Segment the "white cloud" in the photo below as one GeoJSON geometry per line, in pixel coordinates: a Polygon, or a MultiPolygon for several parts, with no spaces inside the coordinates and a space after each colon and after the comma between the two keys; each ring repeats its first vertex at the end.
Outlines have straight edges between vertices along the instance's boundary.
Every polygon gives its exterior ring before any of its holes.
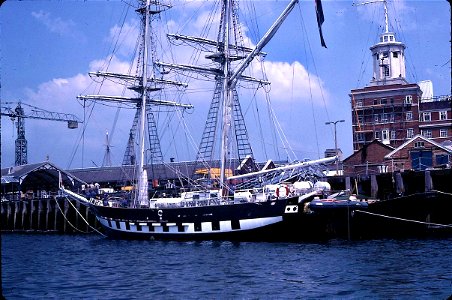
{"type": "Polygon", "coordinates": [[[140,25],[136,19],[133,19],[129,22],[127,22],[121,26],[117,25],[111,28],[107,40],[112,46],[112,50],[116,53],[125,57],[130,57],[134,55],[134,51],[136,48],[140,25]]]}
{"type": "Polygon", "coordinates": [[[51,13],[41,10],[37,12],[32,12],[32,16],[38,21],[46,26],[46,27],[50,32],[55,33],[59,35],[72,37],[81,41],[85,41],[86,39],[82,33],[77,30],[75,22],[71,20],[63,20],[60,18],[52,18],[51,13]]]}
{"type": "Polygon", "coordinates": [[[277,102],[286,102],[292,100],[304,102],[304,103],[312,101],[323,105],[322,97],[327,97],[327,92],[323,90],[322,82],[318,77],[308,72],[302,64],[296,61],[290,64],[286,62],[265,62],[265,68],[269,79],[272,83],[272,99],[277,102]]]}

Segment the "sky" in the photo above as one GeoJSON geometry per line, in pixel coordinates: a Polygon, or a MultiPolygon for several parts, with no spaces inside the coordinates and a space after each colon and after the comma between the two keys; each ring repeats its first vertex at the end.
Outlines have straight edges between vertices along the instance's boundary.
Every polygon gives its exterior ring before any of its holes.
{"type": "MultiPolygon", "coordinates": [[[[108,131],[112,165],[121,165],[134,115],[134,109],[119,109],[110,104],[87,104],[77,100],[76,95],[100,93],[111,95],[124,92],[121,88],[105,82],[101,87],[88,76],[88,72],[103,70],[108,66],[108,71],[128,71],[135,48],[138,20],[129,1],[5,1],[0,8],[0,36],[1,96],[2,106],[15,106],[7,102],[21,102],[54,112],[71,113],[86,121],[76,129],[68,129],[65,122],[25,119],[29,163],[41,162],[47,159],[59,166],[68,169],[105,165],[106,134],[108,131]]],[[[259,78],[263,68],[271,85],[265,89],[270,97],[260,89],[256,94],[263,95],[263,99],[257,98],[252,88],[240,93],[241,103],[256,158],[260,161],[268,159],[315,159],[323,157],[325,149],[334,147],[334,126],[324,124],[329,121],[346,120],[337,124],[337,142],[346,157],[353,153],[351,119],[350,90],[367,86],[372,76],[371,54],[369,47],[376,43],[384,28],[383,4],[377,3],[354,7],[351,1],[322,1],[325,18],[323,33],[327,48],[321,48],[315,16],[314,0],[300,2],[263,51],[267,53],[264,61],[252,63],[252,74],[259,78]],[[268,112],[270,103],[281,129],[293,152],[286,152],[277,142],[275,131],[269,128],[268,112]],[[258,115],[254,108],[262,105],[258,115]]],[[[390,30],[396,33],[396,38],[406,45],[407,80],[411,83],[427,80],[432,80],[434,95],[450,95],[451,89],[450,4],[445,0],[415,1],[397,0],[388,2],[390,30]]],[[[166,100],[173,100],[194,105],[194,109],[184,112],[172,110],[169,114],[162,110],[156,119],[165,162],[173,158],[177,161],[194,160],[210,104],[212,81],[188,79],[189,86],[183,96],[172,92],[164,95],[166,100]]],[[[163,29],[187,35],[198,35],[204,29],[213,1],[172,1],[173,8],[166,12],[156,37],[163,41],[163,29]]],[[[249,8],[253,3],[256,17],[250,20],[240,19],[244,26],[241,35],[250,46],[255,45],[289,1],[269,1],[245,1],[240,7],[249,8]]],[[[16,129],[9,117],[1,117],[1,160],[2,168],[14,165],[14,142],[17,137],[16,129]]],[[[163,42],[158,46],[162,61],[193,62],[194,57],[187,47],[176,48],[163,42]]],[[[207,60],[200,57],[196,62],[207,65],[207,60]]],[[[207,36],[215,37],[215,25],[207,36]]],[[[173,75],[172,80],[180,80],[180,75],[173,75]]]]}

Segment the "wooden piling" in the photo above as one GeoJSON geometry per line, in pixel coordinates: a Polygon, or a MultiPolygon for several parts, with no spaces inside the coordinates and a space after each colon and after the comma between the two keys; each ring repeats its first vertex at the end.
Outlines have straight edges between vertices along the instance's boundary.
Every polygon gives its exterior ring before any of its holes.
{"type": "Polygon", "coordinates": [[[432,190],[433,188],[433,184],[431,175],[429,170],[427,170],[424,172],[425,180],[425,192],[428,192],[432,190]]]}
{"type": "Polygon", "coordinates": [[[50,206],[50,198],[48,198],[46,202],[46,210],[45,227],[47,231],[49,227],[49,222],[50,206]]]}
{"type": "Polygon", "coordinates": [[[346,177],[345,180],[345,190],[350,191],[351,191],[351,179],[350,177],[346,177]]]}
{"type": "Polygon", "coordinates": [[[376,175],[372,175],[370,176],[371,180],[371,197],[375,199],[376,197],[377,199],[378,189],[378,184],[377,180],[376,175]]]}
{"type": "Polygon", "coordinates": [[[76,212],[80,212],[80,202],[76,201],[75,204],[76,209],[75,214],[75,226],[76,228],[80,228],[79,223],[79,213],[76,212]]]}
{"type": "Polygon", "coordinates": [[[54,197],[55,203],[55,204],[53,208],[54,214],[54,228],[53,228],[56,232],[57,228],[57,219],[58,215],[57,211],[58,209],[58,205],[59,205],[57,197],[54,197]]]}
{"type": "Polygon", "coordinates": [[[64,206],[63,211],[63,218],[64,216],[63,225],[64,223],[63,228],[63,232],[66,233],[67,231],[67,219],[68,205],[67,201],[69,200],[65,199],[63,201],[64,206]]]}

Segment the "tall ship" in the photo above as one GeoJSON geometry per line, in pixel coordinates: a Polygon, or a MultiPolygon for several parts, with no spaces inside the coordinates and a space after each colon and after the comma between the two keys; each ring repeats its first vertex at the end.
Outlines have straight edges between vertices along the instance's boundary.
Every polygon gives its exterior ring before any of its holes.
{"type": "MultiPolygon", "coordinates": [[[[62,186],[60,190],[70,197],[91,206],[94,213],[108,236],[112,238],[135,239],[183,239],[292,240],[302,238],[308,231],[303,225],[308,215],[305,213],[306,205],[315,198],[324,198],[330,189],[328,183],[324,181],[325,164],[336,161],[337,157],[314,160],[295,161],[281,164],[272,161],[259,165],[255,161],[239,100],[239,83],[266,85],[271,84],[264,79],[259,79],[243,74],[253,61],[266,54],[261,52],[299,1],[292,0],[254,48],[245,46],[239,19],[239,1],[231,0],[217,1],[218,21],[217,40],[178,34],[168,34],[166,38],[207,51],[205,58],[211,61],[208,67],[156,61],[153,52],[154,36],[151,32],[158,15],[172,7],[159,1],[139,1],[136,9],[142,24],[138,73],[133,75],[95,71],[91,76],[121,80],[135,93],[135,97],[91,95],[79,96],[82,100],[131,102],[137,105],[138,150],[136,156],[136,178],[130,199],[120,198],[115,203],[93,199],[85,194],[75,192],[62,186]],[[172,72],[195,72],[213,79],[213,95],[196,159],[197,167],[189,185],[170,195],[149,195],[145,142],[146,126],[149,122],[149,107],[153,105],[177,107],[184,110],[190,105],[156,99],[154,92],[169,86],[185,86],[181,82],[166,80],[162,77],[172,72]],[[234,159],[240,163],[233,169],[230,162],[234,159]],[[219,161],[219,166],[213,165],[212,161],[219,161]],[[199,174],[209,174],[205,178],[199,174]],[[160,71],[155,73],[157,67],[160,71]]],[[[323,21],[323,14],[320,1],[316,1],[317,17],[320,26],[323,21]]]]}

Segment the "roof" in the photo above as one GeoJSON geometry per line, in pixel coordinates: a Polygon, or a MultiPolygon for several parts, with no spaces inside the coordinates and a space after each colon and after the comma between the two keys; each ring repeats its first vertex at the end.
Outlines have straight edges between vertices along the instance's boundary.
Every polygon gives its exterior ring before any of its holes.
{"type": "Polygon", "coordinates": [[[391,146],[385,144],[380,141],[381,140],[375,139],[371,142],[366,144],[360,149],[349,156],[343,160],[343,163],[345,163],[353,157],[364,151],[366,151],[368,147],[375,144],[379,146],[383,147],[391,151],[395,149],[391,146]]]}
{"type": "Polygon", "coordinates": [[[63,170],[47,160],[46,162],[17,166],[1,169],[1,184],[20,184],[25,189],[36,189],[40,188],[45,189],[58,189],[60,180],[60,176],[63,184],[67,186],[77,186],[86,183],[68,172],[63,170]]]}
{"type": "Polygon", "coordinates": [[[441,149],[445,151],[450,154],[452,154],[452,149],[449,149],[449,148],[438,143],[421,135],[418,134],[395,149],[384,157],[387,159],[392,158],[393,155],[405,147],[412,142],[417,139],[420,139],[435,146],[436,147],[441,149]]]}

